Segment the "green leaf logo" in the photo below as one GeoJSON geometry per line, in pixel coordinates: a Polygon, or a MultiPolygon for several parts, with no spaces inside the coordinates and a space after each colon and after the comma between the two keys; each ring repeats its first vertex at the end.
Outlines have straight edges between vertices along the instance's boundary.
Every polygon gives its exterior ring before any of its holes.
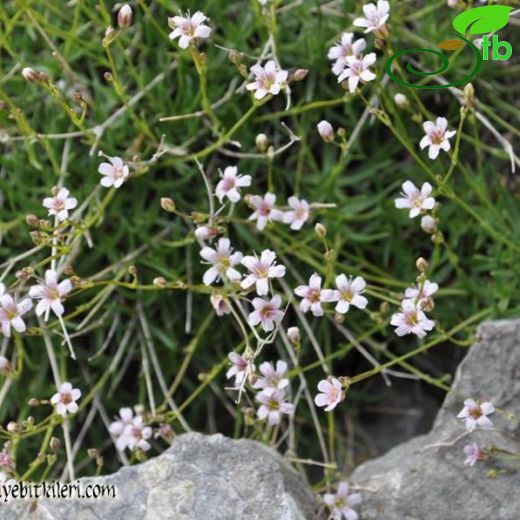
{"type": "Polygon", "coordinates": [[[513,8],[508,6],[500,5],[494,5],[490,6],[486,6],[470,9],[456,16],[452,23],[455,30],[464,36],[469,29],[470,34],[475,35],[483,34],[497,31],[506,26],[509,20],[509,13],[513,8]]]}

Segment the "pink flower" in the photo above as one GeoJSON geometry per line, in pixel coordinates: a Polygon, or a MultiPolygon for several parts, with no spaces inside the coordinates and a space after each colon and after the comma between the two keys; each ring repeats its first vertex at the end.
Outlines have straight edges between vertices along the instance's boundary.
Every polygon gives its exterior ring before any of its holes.
{"type": "Polygon", "coordinates": [[[288,198],[288,203],[291,209],[283,214],[283,222],[286,224],[290,224],[290,228],[294,230],[299,230],[303,225],[309,218],[310,214],[310,206],[308,202],[304,199],[298,199],[295,195],[288,198]]]}
{"type": "Polygon", "coordinates": [[[459,418],[465,419],[465,425],[467,432],[471,433],[478,427],[485,429],[490,429],[493,425],[491,420],[487,416],[493,413],[496,410],[491,402],[487,401],[480,404],[471,399],[466,399],[464,402],[464,406],[460,413],[456,416],[459,418]]]}
{"type": "Polygon", "coordinates": [[[132,424],[134,414],[132,409],[128,407],[124,407],[119,410],[119,417],[116,417],[116,420],[109,425],[109,432],[116,437],[116,448],[120,451],[124,451],[127,446],[127,439],[123,435],[127,427],[132,424]]]}
{"type": "Polygon", "coordinates": [[[476,442],[472,442],[465,445],[463,449],[464,454],[466,455],[466,459],[464,461],[464,465],[473,466],[477,461],[482,459],[482,454],[478,445],[476,442]]]}
{"type": "Polygon", "coordinates": [[[3,335],[6,337],[10,337],[11,333],[11,325],[17,332],[21,333],[26,330],[26,326],[22,316],[32,308],[32,304],[31,299],[27,298],[18,303],[8,294],[2,294],[0,297],[0,321],[3,335]]]}
{"type": "Polygon", "coordinates": [[[365,27],[365,33],[373,31],[382,31],[389,17],[390,6],[388,1],[384,0],[378,0],[377,5],[370,3],[362,7],[366,18],[356,18],[353,23],[356,27],[365,27]]]}
{"type": "Polygon", "coordinates": [[[341,36],[341,40],[329,49],[327,57],[331,60],[336,60],[332,67],[332,70],[335,75],[339,75],[344,69],[346,65],[346,58],[350,56],[359,57],[366,47],[366,42],[363,38],[353,41],[354,34],[352,33],[344,32],[341,36]]]}
{"type": "Polygon", "coordinates": [[[273,60],[269,60],[263,68],[260,64],[253,65],[250,70],[255,75],[255,81],[247,84],[246,89],[255,91],[254,95],[256,99],[261,100],[268,94],[277,95],[284,86],[288,76],[288,72],[279,68],[273,60]]]}
{"type": "Polygon", "coordinates": [[[441,149],[447,152],[451,149],[451,145],[449,139],[455,135],[457,131],[447,131],[448,122],[446,118],[442,117],[438,117],[435,123],[427,121],[422,125],[426,134],[420,142],[420,146],[421,150],[428,146],[429,148],[428,156],[432,160],[437,158],[441,149]]]}
{"type": "Polygon", "coordinates": [[[267,295],[269,290],[269,279],[274,278],[280,278],[285,276],[286,267],[275,263],[276,255],[273,251],[267,249],[261,252],[260,260],[255,256],[246,256],[242,259],[241,263],[249,270],[250,274],[243,279],[241,283],[241,287],[246,289],[256,284],[256,291],[259,296],[267,295]]]}
{"type": "Polygon", "coordinates": [[[216,187],[215,193],[221,203],[226,195],[231,202],[235,203],[240,200],[240,194],[239,187],[246,187],[251,185],[251,175],[237,175],[238,170],[237,167],[231,166],[227,166],[221,175],[221,179],[218,183],[216,187]]]}
{"type": "Polygon", "coordinates": [[[108,188],[109,187],[119,188],[128,177],[129,175],[129,168],[120,157],[113,157],[109,159],[111,163],[104,162],[100,164],[98,170],[103,176],[100,181],[101,185],[108,188]]]}
{"type": "Polygon", "coordinates": [[[45,273],[45,282],[41,284],[33,286],[29,289],[29,294],[32,298],[40,300],[36,307],[35,312],[39,317],[50,309],[59,317],[64,313],[64,308],[61,302],[72,289],[72,285],[69,279],[66,279],[59,283],[58,284],[56,271],[48,269],[45,273]]]}
{"type": "Polygon", "coordinates": [[[268,425],[273,426],[279,424],[281,419],[281,414],[292,414],[294,411],[294,405],[285,401],[287,397],[284,390],[277,389],[269,392],[264,391],[260,392],[256,395],[256,399],[261,405],[257,411],[257,417],[261,420],[267,418],[268,425]]]}
{"type": "Polygon", "coordinates": [[[357,88],[360,81],[364,83],[372,81],[377,77],[369,68],[376,62],[376,53],[371,53],[363,57],[358,57],[350,56],[345,58],[346,64],[346,68],[338,77],[338,83],[340,83],[347,79],[350,93],[354,93],[357,88]]]}
{"type": "Polygon", "coordinates": [[[126,427],[122,435],[126,442],[127,448],[131,450],[139,449],[143,451],[147,451],[152,447],[148,441],[152,436],[153,432],[152,428],[145,425],[142,416],[138,415],[132,419],[132,423],[126,427]]]}
{"type": "Polygon", "coordinates": [[[203,23],[208,19],[201,11],[197,11],[190,17],[189,12],[185,17],[181,16],[168,17],[168,27],[174,30],[169,34],[169,38],[172,40],[179,38],[179,47],[183,49],[187,49],[191,42],[197,38],[206,39],[211,35],[211,28],[203,23]]]}
{"type": "Polygon", "coordinates": [[[284,314],[280,309],[281,303],[281,299],[280,295],[275,295],[269,300],[257,297],[252,300],[252,303],[255,310],[248,315],[248,323],[252,326],[256,326],[259,324],[265,332],[268,332],[274,330],[275,326],[279,324],[283,318],[284,314]]]}
{"type": "Polygon", "coordinates": [[[77,205],[77,199],[69,196],[70,191],[63,187],[59,188],[54,188],[53,191],[54,196],[45,198],[43,201],[43,206],[48,209],[48,216],[54,215],[57,222],[65,221],[69,215],[69,210],[75,208],[77,205]]]}
{"type": "Polygon", "coordinates": [[[285,377],[287,370],[287,363],[281,359],[276,362],[276,370],[271,362],[265,362],[260,365],[259,369],[263,377],[257,378],[253,385],[253,388],[258,389],[263,389],[265,394],[278,389],[283,389],[287,387],[290,381],[285,377]]]}
{"type": "Polygon", "coordinates": [[[268,222],[275,221],[283,221],[283,212],[274,208],[276,200],[276,195],[268,192],[263,197],[255,195],[249,197],[249,202],[255,209],[255,210],[248,220],[256,220],[256,226],[259,231],[263,230],[268,222]]]}
{"type": "Polygon", "coordinates": [[[332,377],[330,380],[326,379],[320,381],[317,386],[321,393],[317,394],[314,400],[315,404],[320,407],[325,407],[325,411],[331,411],[346,397],[341,382],[336,378],[332,377]]]}
{"type": "Polygon", "coordinates": [[[214,249],[208,246],[203,247],[199,255],[210,264],[213,265],[203,274],[203,283],[210,286],[214,281],[226,276],[231,281],[236,281],[240,279],[241,275],[233,266],[239,264],[242,259],[242,253],[238,252],[233,253],[230,244],[230,240],[222,236],[218,242],[217,247],[214,249]]]}
{"type": "Polygon", "coordinates": [[[368,301],[365,297],[361,295],[364,291],[366,284],[365,280],[359,276],[353,279],[350,277],[347,279],[346,275],[342,274],[336,277],[336,284],[337,288],[336,297],[338,302],[335,308],[335,311],[341,314],[347,313],[351,305],[363,310],[367,306],[368,301]]]}
{"type": "Polygon", "coordinates": [[[434,321],[428,319],[422,310],[420,305],[413,300],[408,299],[404,299],[401,304],[401,312],[393,314],[390,324],[396,327],[395,333],[399,336],[403,336],[411,333],[416,335],[420,338],[425,337],[427,333],[433,329],[435,325],[434,321]]]}
{"type": "Polygon", "coordinates": [[[215,293],[210,296],[210,300],[213,307],[218,317],[228,314],[232,311],[231,310],[227,301],[222,294],[215,293]]]}
{"type": "Polygon", "coordinates": [[[323,498],[330,511],[330,516],[332,520],[342,520],[343,518],[347,520],[358,520],[359,517],[357,512],[353,508],[362,502],[362,496],[358,493],[349,494],[349,485],[345,482],[340,482],[336,494],[325,493],[323,498]]]}
{"type": "Polygon", "coordinates": [[[58,388],[58,392],[51,397],[51,402],[55,407],[56,413],[64,417],[69,413],[76,413],[78,410],[77,402],[82,395],[80,390],[72,387],[71,383],[65,382],[58,388]]]}
{"type": "Polygon", "coordinates": [[[405,298],[414,300],[422,303],[426,300],[430,299],[437,291],[439,287],[437,283],[430,282],[429,280],[425,280],[423,284],[418,287],[414,286],[406,289],[405,294],[405,298]]]}
{"type": "Polygon", "coordinates": [[[321,278],[316,272],[309,278],[309,285],[307,286],[302,285],[297,287],[294,292],[299,296],[303,298],[300,304],[300,310],[305,313],[310,309],[313,315],[318,317],[323,315],[322,303],[337,301],[336,292],[333,290],[321,289],[321,278]]]}
{"type": "Polygon", "coordinates": [[[410,218],[414,218],[423,212],[434,208],[435,204],[435,199],[431,195],[433,189],[430,183],[424,182],[420,191],[409,179],[402,184],[402,198],[394,199],[395,207],[399,209],[410,209],[409,216],[410,218]]]}
{"type": "Polygon", "coordinates": [[[243,355],[241,355],[235,352],[231,352],[227,355],[231,365],[226,374],[226,378],[229,379],[233,377],[236,378],[234,382],[235,386],[240,386],[245,379],[250,373],[254,372],[255,368],[254,364],[252,364],[250,359],[243,355]]]}

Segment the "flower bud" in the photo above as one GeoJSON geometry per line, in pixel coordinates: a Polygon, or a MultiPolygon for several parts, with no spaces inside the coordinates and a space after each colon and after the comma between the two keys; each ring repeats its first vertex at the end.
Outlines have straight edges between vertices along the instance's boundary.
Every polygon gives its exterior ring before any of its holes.
{"type": "Polygon", "coordinates": [[[330,142],[334,141],[335,135],[334,130],[332,126],[328,121],[324,120],[321,120],[317,125],[317,129],[320,136],[325,142],[330,142]]]}
{"type": "Polygon", "coordinates": [[[138,272],[138,270],[136,266],[134,265],[130,265],[128,268],[128,273],[132,276],[137,276],[138,272]]]}
{"type": "Polygon", "coordinates": [[[258,150],[263,153],[266,151],[269,143],[268,138],[265,134],[261,133],[256,136],[255,143],[258,150]]]}
{"type": "Polygon", "coordinates": [[[394,101],[399,108],[405,108],[409,106],[409,103],[408,99],[404,94],[400,93],[396,93],[394,97],[394,101]]]}
{"type": "Polygon", "coordinates": [[[299,343],[301,339],[301,335],[300,331],[298,327],[294,326],[287,329],[287,335],[292,343],[295,344],[299,343]]]}
{"type": "Polygon", "coordinates": [[[164,288],[167,286],[167,282],[165,278],[163,277],[157,277],[153,279],[153,285],[154,285],[160,288],[164,288]]]}
{"type": "Polygon", "coordinates": [[[195,236],[200,240],[206,241],[217,236],[219,232],[217,228],[213,227],[205,226],[198,226],[195,231],[195,236]]]}
{"type": "Polygon", "coordinates": [[[0,356],[0,372],[6,373],[4,372],[9,372],[12,368],[10,361],[4,356],[0,356]]]}
{"type": "Polygon", "coordinates": [[[117,20],[118,24],[121,29],[125,29],[129,27],[132,23],[133,19],[133,12],[131,7],[127,3],[121,7],[118,13],[117,20]]]}
{"type": "Polygon", "coordinates": [[[427,260],[422,257],[419,257],[416,261],[416,268],[422,273],[426,272],[428,268],[428,264],[427,260]]]}
{"type": "Polygon", "coordinates": [[[58,438],[54,437],[53,436],[50,440],[49,445],[50,449],[54,451],[55,451],[59,450],[61,446],[61,442],[58,438]]]}
{"type": "Polygon", "coordinates": [[[174,201],[170,198],[163,197],[160,201],[161,207],[166,211],[170,212],[174,212],[176,211],[176,207],[174,201]]]}
{"type": "Polygon", "coordinates": [[[28,405],[32,407],[35,407],[40,405],[40,400],[36,398],[32,398],[28,401],[28,405]]]}
{"type": "Polygon", "coordinates": [[[466,106],[470,107],[474,106],[475,102],[475,93],[474,86],[471,84],[473,83],[469,83],[463,88],[465,103],[466,106]]]}
{"type": "Polygon", "coordinates": [[[293,74],[292,76],[292,80],[295,81],[301,81],[305,79],[308,74],[309,70],[307,69],[296,69],[293,74]]]}
{"type": "Polygon", "coordinates": [[[27,67],[22,70],[22,74],[25,80],[31,83],[36,83],[45,81],[48,79],[48,75],[45,73],[41,72],[29,67],[27,67]]]}
{"type": "Polygon", "coordinates": [[[429,215],[426,215],[421,218],[421,227],[426,233],[431,234],[436,232],[437,228],[437,223],[435,219],[429,215]]]}
{"type": "Polygon", "coordinates": [[[317,223],[314,228],[315,232],[320,238],[324,238],[325,237],[327,233],[327,229],[326,228],[323,224],[319,223],[317,223]]]}
{"type": "Polygon", "coordinates": [[[13,433],[18,433],[20,430],[19,424],[13,421],[12,421],[7,424],[7,428],[8,432],[13,433]]]}

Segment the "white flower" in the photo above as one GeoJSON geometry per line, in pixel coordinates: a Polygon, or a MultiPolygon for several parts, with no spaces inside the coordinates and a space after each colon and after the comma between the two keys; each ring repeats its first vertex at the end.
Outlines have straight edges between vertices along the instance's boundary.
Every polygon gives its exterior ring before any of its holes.
{"type": "Polygon", "coordinates": [[[58,392],[51,397],[51,402],[55,407],[57,413],[62,416],[66,416],[69,413],[76,413],[78,410],[77,402],[82,395],[80,390],[72,387],[71,383],[65,382],[58,388],[58,392]]]}
{"type": "Polygon", "coordinates": [[[310,214],[310,206],[308,202],[304,199],[299,199],[295,196],[291,196],[288,200],[288,204],[292,210],[286,211],[283,215],[283,222],[286,224],[290,224],[290,228],[294,230],[299,230],[303,225],[309,218],[310,214]]]}
{"type": "Polygon", "coordinates": [[[263,197],[256,195],[250,196],[248,200],[255,210],[248,220],[256,220],[256,226],[259,231],[263,230],[268,222],[275,221],[283,221],[283,212],[273,207],[276,201],[276,195],[268,192],[263,197]]]}
{"type": "Polygon", "coordinates": [[[411,333],[416,335],[420,338],[425,337],[427,333],[433,329],[435,325],[434,321],[428,319],[421,309],[420,305],[413,300],[406,299],[401,302],[401,312],[395,313],[391,319],[391,325],[397,327],[395,333],[399,336],[403,336],[411,333]]]}
{"type": "Polygon", "coordinates": [[[435,200],[431,195],[433,189],[430,183],[424,182],[420,191],[409,179],[402,184],[402,198],[394,199],[395,207],[399,209],[410,209],[409,216],[411,218],[415,218],[424,211],[433,209],[435,205],[435,200]]]}
{"type": "Polygon", "coordinates": [[[405,299],[411,299],[415,301],[422,302],[432,297],[436,293],[439,288],[438,284],[427,280],[419,287],[415,286],[406,289],[405,294],[405,299]]]}
{"type": "Polygon", "coordinates": [[[243,355],[241,355],[235,352],[231,352],[227,355],[231,365],[226,374],[226,378],[229,379],[233,377],[235,378],[235,386],[240,386],[245,379],[250,373],[254,372],[255,368],[250,359],[243,355]]]}
{"type": "Polygon", "coordinates": [[[337,301],[336,291],[327,289],[321,289],[321,278],[316,272],[310,277],[308,286],[303,285],[296,287],[294,292],[299,296],[303,298],[300,304],[300,310],[305,313],[310,309],[313,315],[318,317],[323,315],[322,303],[337,301]]]}
{"type": "Polygon", "coordinates": [[[362,27],[366,28],[364,32],[367,33],[373,31],[382,31],[389,17],[390,6],[388,1],[384,0],[378,0],[377,5],[370,3],[363,6],[363,11],[365,15],[365,18],[356,18],[353,23],[356,27],[362,27]]]}
{"type": "Polygon", "coordinates": [[[72,285],[69,279],[66,279],[59,283],[58,284],[56,271],[48,269],[45,273],[45,282],[31,287],[29,291],[29,294],[32,298],[40,300],[35,309],[37,316],[40,316],[50,309],[59,317],[64,313],[64,308],[61,302],[72,289],[72,285]]]}
{"type": "Polygon", "coordinates": [[[260,64],[253,65],[250,70],[255,75],[255,81],[246,84],[246,89],[255,91],[254,95],[256,99],[261,100],[268,94],[277,95],[284,86],[288,76],[288,72],[279,68],[273,60],[269,60],[263,68],[260,64]]]}
{"type": "Polygon", "coordinates": [[[230,306],[224,297],[221,294],[215,293],[210,296],[210,300],[213,307],[218,317],[220,317],[231,312],[230,306]]]}
{"type": "Polygon", "coordinates": [[[280,295],[275,295],[269,300],[258,297],[254,298],[252,302],[254,309],[248,316],[248,323],[253,327],[259,324],[265,332],[268,332],[274,330],[275,326],[280,323],[284,315],[280,308],[282,302],[280,295]]]}
{"type": "Polygon", "coordinates": [[[442,117],[438,117],[435,123],[428,121],[424,122],[423,127],[426,134],[420,142],[420,146],[421,150],[429,146],[428,156],[432,160],[437,158],[441,149],[447,152],[451,149],[451,145],[449,139],[455,135],[457,131],[447,131],[448,122],[446,118],[442,117]]]}
{"type": "Polygon", "coordinates": [[[261,252],[260,260],[255,256],[245,256],[241,262],[250,272],[241,282],[241,287],[246,289],[256,284],[256,291],[259,296],[267,295],[269,290],[269,279],[274,278],[280,278],[285,276],[286,269],[284,265],[275,264],[276,254],[272,251],[267,249],[261,252]]]}
{"type": "Polygon", "coordinates": [[[341,383],[338,379],[333,377],[330,380],[326,379],[320,381],[317,386],[320,393],[316,395],[314,401],[317,406],[324,407],[325,411],[332,411],[345,397],[345,392],[343,391],[343,387],[341,383]]]}
{"type": "Polygon", "coordinates": [[[26,326],[22,316],[32,308],[32,304],[31,299],[27,298],[18,303],[13,298],[11,295],[5,293],[0,295],[0,321],[3,335],[6,337],[10,337],[11,333],[11,325],[17,332],[21,333],[26,330],[26,326]]]}
{"type": "Polygon", "coordinates": [[[211,35],[211,28],[203,23],[208,19],[201,11],[197,11],[190,17],[189,12],[185,17],[181,16],[168,17],[168,25],[173,31],[169,34],[169,38],[172,40],[179,38],[179,48],[186,49],[195,38],[206,39],[211,35]]]}
{"type": "Polygon", "coordinates": [[[472,442],[465,445],[463,449],[464,454],[466,455],[466,459],[464,461],[464,465],[473,466],[477,461],[482,459],[482,454],[478,445],[476,442],[472,442]]]}
{"type": "Polygon", "coordinates": [[[353,56],[357,57],[361,55],[366,46],[366,42],[363,38],[353,41],[354,34],[352,33],[344,32],[341,36],[340,41],[330,48],[327,55],[328,59],[336,61],[332,66],[332,70],[335,75],[339,75],[344,69],[346,65],[346,57],[353,56]]]}
{"type": "Polygon", "coordinates": [[[233,253],[230,244],[230,240],[222,236],[218,242],[217,247],[214,249],[208,246],[203,247],[200,253],[202,258],[212,265],[204,274],[202,282],[206,285],[211,285],[216,279],[217,281],[225,275],[231,281],[236,281],[240,279],[241,275],[233,266],[239,264],[242,259],[242,253],[238,252],[233,253]]]}
{"type": "Polygon", "coordinates": [[[124,407],[119,410],[119,417],[116,417],[116,420],[109,425],[109,432],[116,437],[116,448],[120,451],[124,451],[127,446],[127,438],[123,435],[127,427],[132,424],[134,413],[132,409],[128,407],[124,407]]]}
{"type": "Polygon", "coordinates": [[[216,187],[215,193],[221,203],[226,195],[230,201],[234,203],[238,202],[240,199],[240,194],[239,187],[246,187],[251,185],[251,175],[238,175],[238,169],[234,166],[227,166],[221,175],[221,179],[218,183],[216,187]]]}
{"type": "Polygon", "coordinates": [[[349,485],[345,482],[341,482],[335,494],[326,493],[323,498],[330,511],[330,516],[331,520],[342,520],[343,518],[346,520],[358,520],[359,517],[357,512],[353,508],[362,502],[362,496],[358,493],[349,494],[349,485]]]}
{"type": "Polygon", "coordinates": [[[253,388],[258,389],[263,389],[265,394],[278,389],[285,389],[289,384],[289,380],[285,377],[287,370],[287,363],[281,359],[276,362],[276,370],[271,362],[265,362],[260,365],[259,369],[263,377],[259,377],[253,384],[253,388]]]}
{"type": "Polygon", "coordinates": [[[351,277],[347,278],[345,274],[340,274],[336,279],[337,292],[336,295],[338,302],[334,310],[342,315],[348,312],[350,305],[352,305],[360,309],[364,309],[367,305],[368,301],[362,294],[366,286],[366,282],[362,277],[358,276],[353,279],[351,277]]]}
{"type": "Polygon", "coordinates": [[[48,209],[48,216],[55,215],[57,222],[65,221],[69,215],[69,210],[74,209],[77,205],[77,199],[73,197],[69,197],[69,190],[63,187],[53,189],[54,196],[45,198],[43,201],[43,206],[48,209]]]}
{"type": "Polygon", "coordinates": [[[466,399],[464,402],[464,406],[460,413],[456,416],[465,420],[465,426],[468,433],[473,432],[478,427],[485,429],[490,429],[493,425],[491,420],[487,416],[491,414],[495,411],[494,405],[489,400],[480,404],[472,399],[466,399]]]}
{"type": "Polygon", "coordinates": [[[284,390],[277,389],[269,393],[265,391],[260,392],[256,395],[256,399],[261,405],[257,411],[257,417],[261,420],[267,418],[268,424],[272,426],[279,424],[281,418],[280,414],[292,414],[294,411],[294,405],[285,401],[287,397],[284,390]]]}
{"type": "Polygon", "coordinates": [[[103,176],[100,181],[101,185],[108,188],[109,187],[119,188],[128,177],[129,175],[129,168],[120,157],[113,157],[109,159],[111,163],[104,162],[100,164],[98,170],[103,176]]]}
{"type": "Polygon", "coordinates": [[[377,77],[369,68],[376,62],[376,53],[371,53],[363,57],[355,57],[351,56],[346,58],[346,68],[338,77],[338,84],[348,78],[349,92],[354,93],[360,81],[364,83],[372,81],[377,77]]]}
{"type": "Polygon", "coordinates": [[[431,216],[430,215],[426,215],[421,218],[421,227],[426,233],[430,234],[434,233],[437,229],[437,223],[435,219],[431,216]]]}

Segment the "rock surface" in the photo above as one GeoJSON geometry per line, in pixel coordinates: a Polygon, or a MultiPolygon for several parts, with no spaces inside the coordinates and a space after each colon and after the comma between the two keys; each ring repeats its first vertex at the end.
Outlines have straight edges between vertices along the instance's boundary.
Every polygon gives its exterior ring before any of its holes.
{"type": "Polygon", "coordinates": [[[365,463],[356,469],[350,480],[363,490],[364,502],[360,510],[362,520],[520,520],[520,460],[514,466],[506,461],[478,461],[474,467],[464,467],[463,445],[475,441],[484,449],[494,445],[520,453],[520,444],[512,440],[508,435],[520,437],[519,421],[520,415],[520,320],[485,322],[478,330],[479,340],[472,346],[457,371],[451,392],[447,396],[430,433],[398,446],[383,456],[365,463]],[[515,415],[511,418],[505,413],[495,412],[491,417],[497,431],[477,431],[470,435],[464,435],[465,429],[462,421],[456,418],[465,398],[492,400],[497,408],[515,415]],[[487,473],[494,469],[502,470],[492,479],[487,473]],[[442,442],[445,446],[431,446],[442,442]]]}
{"type": "Polygon", "coordinates": [[[303,479],[288,465],[278,453],[257,442],[246,440],[232,440],[220,435],[205,436],[197,433],[189,433],[178,437],[166,452],[142,464],[123,468],[115,474],[103,477],[81,479],[82,484],[115,484],[118,491],[118,499],[86,500],[39,501],[34,513],[28,513],[28,502],[0,504],[0,519],[6,520],[246,520],[317,520],[319,506],[303,479]]]}

